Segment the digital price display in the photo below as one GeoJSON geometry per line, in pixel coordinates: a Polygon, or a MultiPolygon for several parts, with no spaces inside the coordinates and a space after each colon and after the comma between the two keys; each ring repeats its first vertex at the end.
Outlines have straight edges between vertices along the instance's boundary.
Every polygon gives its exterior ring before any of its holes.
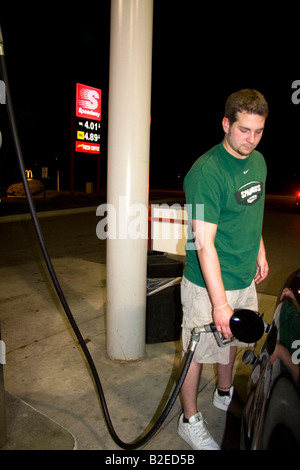
{"type": "Polygon", "coordinates": [[[77,83],[76,88],[76,137],[75,148],[76,152],[82,152],[87,153],[100,154],[100,150],[101,106],[101,90],[99,89],[77,83]]]}

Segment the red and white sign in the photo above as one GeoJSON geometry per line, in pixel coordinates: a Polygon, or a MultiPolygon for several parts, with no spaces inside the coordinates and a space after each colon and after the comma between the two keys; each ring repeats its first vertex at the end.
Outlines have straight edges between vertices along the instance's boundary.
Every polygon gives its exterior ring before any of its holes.
{"type": "Polygon", "coordinates": [[[99,121],[101,120],[101,89],[94,88],[87,85],[77,83],[76,90],[76,116],[79,117],[99,121]]]}
{"type": "Polygon", "coordinates": [[[100,144],[91,143],[85,142],[76,141],[75,144],[75,148],[76,152],[91,153],[96,153],[94,154],[100,153],[100,144]]]}

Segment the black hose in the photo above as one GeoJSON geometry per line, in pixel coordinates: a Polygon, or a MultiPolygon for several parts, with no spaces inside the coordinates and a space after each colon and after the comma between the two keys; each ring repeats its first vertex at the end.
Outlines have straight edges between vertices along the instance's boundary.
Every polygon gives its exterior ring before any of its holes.
{"type": "MultiPolygon", "coordinates": [[[[178,395],[190,365],[193,355],[193,351],[189,351],[187,355],[177,384],[173,392],[162,413],[156,422],[146,435],[138,440],[131,443],[126,443],[121,440],[116,433],[112,424],[106,402],[101,383],[98,373],[92,358],[84,340],[69,307],[57,277],[46,247],[30,191],[25,172],[25,167],[14,114],[10,92],[3,47],[0,42],[0,61],[2,76],[6,86],[6,93],[8,116],[15,146],[22,180],[31,215],[36,233],[49,273],[60,301],[75,334],[86,358],[92,373],[95,383],[108,429],[112,438],[119,447],[125,449],[134,449],[140,447],[150,440],[162,425],[170,411],[178,395]]],[[[0,39],[1,37],[1,28],[0,30],[0,39]]]]}

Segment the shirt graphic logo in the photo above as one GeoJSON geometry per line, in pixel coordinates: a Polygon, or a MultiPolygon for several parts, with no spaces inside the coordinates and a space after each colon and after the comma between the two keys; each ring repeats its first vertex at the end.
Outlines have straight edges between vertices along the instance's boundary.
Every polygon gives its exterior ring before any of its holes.
{"type": "Polygon", "coordinates": [[[259,201],[263,193],[263,182],[256,181],[252,181],[244,185],[237,190],[234,195],[238,204],[243,205],[252,205],[259,201]]]}

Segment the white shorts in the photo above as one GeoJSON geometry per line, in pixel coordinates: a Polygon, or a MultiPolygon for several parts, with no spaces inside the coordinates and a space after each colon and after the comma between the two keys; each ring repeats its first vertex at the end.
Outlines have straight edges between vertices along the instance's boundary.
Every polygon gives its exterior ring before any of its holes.
{"type": "MultiPolygon", "coordinates": [[[[194,328],[213,322],[212,311],[212,305],[206,289],[196,285],[189,281],[183,276],[181,283],[181,299],[183,312],[182,331],[182,341],[183,351],[187,352],[191,338],[191,333],[194,328]]],[[[229,360],[230,346],[220,348],[213,333],[201,333],[199,342],[194,352],[193,361],[200,363],[213,363],[228,364],[229,360]]],[[[232,309],[243,308],[258,311],[258,305],[256,289],[254,280],[249,287],[241,290],[226,291],[227,300],[232,309]]],[[[250,345],[239,342],[234,342],[234,346],[247,347],[250,345]]]]}

